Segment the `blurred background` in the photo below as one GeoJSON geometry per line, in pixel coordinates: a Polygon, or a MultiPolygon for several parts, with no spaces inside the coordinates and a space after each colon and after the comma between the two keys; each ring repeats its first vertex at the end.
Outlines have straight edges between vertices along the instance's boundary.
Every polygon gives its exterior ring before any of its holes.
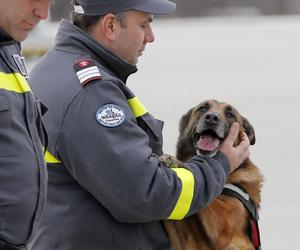
{"type": "MultiPolygon", "coordinates": [[[[249,16],[256,17],[254,16],[292,15],[296,15],[300,14],[300,0],[173,0],[177,5],[177,10],[171,15],[159,17],[165,19],[185,18],[196,17],[196,18],[226,16],[249,16]]],[[[70,0],[54,0],[50,13],[50,17],[47,23],[47,29],[43,29],[43,24],[37,31],[33,32],[32,38],[25,42],[24,55],[29,58],[39,56],[44,53],[53,41],[53,33],[55,33],[56,25],[51,25],[52,22],[58,22],[63,18],[68,19],[70,11],[70,0]]]]}
{"type": "MultiPolygon", "coordinates": [[[[173,15],[173,17],[207,16],[226,15],[243,15],[247,14],[254,15],[273,15],[296,14],[300,13],[300,0],[173,0],[177,5],[177,11],[173,15]]],[[[69,7],[69,1],[59,1],[57,0],[52,7],[51,15],[52,19],[57,21],[61,19],[61,17],[68,17],[70,8],[69,7]]]]}
{"type": "MultiPolygon", "coordinates": [[[[251,122],[255,129],[257,142],[251,149],[251,158],[261,170],[265,177],[260,215],[262,250],[300,249],[299,233],[300,213],[300,168],[297,157],[300,150],[300,134],[299,130],[300,118],[300,73],[299,69],[300,59],[300,0],[176,0],[177,8],[175,13],[167,17],[157,17],[153,24],[153,29],[157,40],[152,44],[148,44],[145,52],[138,62],[139,71],[130,77],[127,83],[152,114],[165,122],[164,131],[164,147],[165,153],[175,154],[178,134],[178,123],[181,117],[190,108],[206,99],[212,98],[231,103],[251,122]]],[[[40,24],[24,44],[23,51],[28,61],[29,69],[36,63],[38,58],[53,44],[55,33],[62,17],[68,19],[69,1],[57,0],[51,8],[51,19],[40,24]]]]}

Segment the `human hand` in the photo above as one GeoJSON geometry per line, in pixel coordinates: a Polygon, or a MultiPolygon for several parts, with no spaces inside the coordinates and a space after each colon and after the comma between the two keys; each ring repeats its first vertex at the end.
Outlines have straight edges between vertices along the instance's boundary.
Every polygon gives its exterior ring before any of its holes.
{"type": "Polygon", "coordinates": [[[236,141],[239,134],[239,124],[235,122],[232,125],[229,132],[220,149],[220,153],[221,151],[228,159],[230,163],[230,173],[232,172],[242,164],[242,162],[248,158],[250,154],[250,143],[248,137],[245,132],[241,132],[240,135],[240,143],[236,146],[234,146],[235,142],[236,141]]]}

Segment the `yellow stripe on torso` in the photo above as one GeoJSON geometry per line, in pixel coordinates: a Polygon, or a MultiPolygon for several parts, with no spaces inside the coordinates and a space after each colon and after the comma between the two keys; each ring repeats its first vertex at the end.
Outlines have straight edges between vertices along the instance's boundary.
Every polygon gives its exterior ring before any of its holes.
{"type": "Polygon", "coordinates": [[[4,89],[6,90],[15,92],[20,93],[31,92],[30,86],[28,84],[26,79],[19,73],[13,73],[5,74],[7,73],[0,72],[0,89],[4,89]]]}

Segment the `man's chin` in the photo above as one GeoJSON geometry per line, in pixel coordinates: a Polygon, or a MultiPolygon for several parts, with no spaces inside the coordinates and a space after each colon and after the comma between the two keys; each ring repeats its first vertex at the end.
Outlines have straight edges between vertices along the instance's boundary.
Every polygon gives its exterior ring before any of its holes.
{"type": "Polygon", "coordinates": [[[138,62],[138,58],[137,58],[127,61],[129,64],[136,66],[138,62]]]}
{"type": "Polygon", "coordinates": [[[12,34],[11,35],[14,40],[18,42],[21,42],[25,40],[28,36],[31,30],[21,30],[23,31],[16,32],[12,34]]]}

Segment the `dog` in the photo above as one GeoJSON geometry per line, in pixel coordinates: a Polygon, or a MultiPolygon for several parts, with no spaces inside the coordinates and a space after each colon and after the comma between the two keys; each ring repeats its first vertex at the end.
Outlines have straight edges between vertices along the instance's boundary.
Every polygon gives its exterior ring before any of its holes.
{"type": "MultiPolygon", "coordinates": [[[[229,176],[223,192],[210,204],[206,207],[202,209],[196,214],[187,217],[180,221],[164,220],[164,226],[172,244],[173,250],[261,250],[259,232],[257,221],[258,217],[256,212],[260,207],[263,177],[259,169],[248,158],[233,172],[229,176]]],[[[217,153],[233,122],[238,122],[240,126],[240,133],[244,130],[249,139],[251,145],[255,145],[255,133],[251,124],[232,105],[214,100],[207,100],[192,108],[181,118],[179,126],[179,135],[176,156],[179,165],[197,154],[206,157],[212,157],[217,153]]],[[[170,164],[174,164],[174,157],[162,157],[164,161],[171,161],[170,164]]],[[[239,138],[235,143],[239,144],[239,138]]]]}

